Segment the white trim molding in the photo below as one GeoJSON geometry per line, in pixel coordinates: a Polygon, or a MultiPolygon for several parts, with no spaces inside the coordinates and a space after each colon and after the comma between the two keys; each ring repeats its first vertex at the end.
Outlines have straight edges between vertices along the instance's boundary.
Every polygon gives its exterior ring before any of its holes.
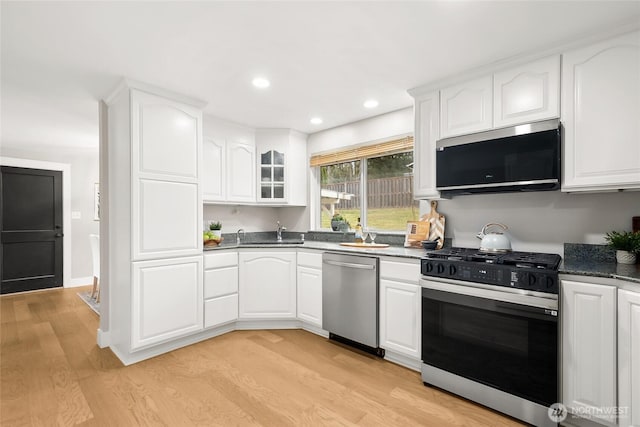
{"type": "Polygon", "coordinates": [[[48,170],[61,171],[63,178],[63,260],[63,287],[72,287],[71,272],[72,255],[71,246],[72,237],[71,216],[71,165],[69,164],[10,157],[0,157],[0,165],[5,166],[48,170]]]}
{"type": "Polygon", "coordinates": [[[91,285],[93,284],[93,276],[88,276],[86,277],[72,278],[69,285],[65,285],[65,287],[79,287],[91,285]]]}

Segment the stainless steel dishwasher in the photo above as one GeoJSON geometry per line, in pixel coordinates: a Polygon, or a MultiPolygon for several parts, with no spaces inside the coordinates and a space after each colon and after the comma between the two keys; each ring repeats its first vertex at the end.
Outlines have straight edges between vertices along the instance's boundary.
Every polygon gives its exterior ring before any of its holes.
{"type": "Polygon", "coordinates": [[[323,256],[322,284],[323,306],[323,318],[322,325],[323,329],[329,331],[331,339],[349,344],[382,357],[385,351],[379,348],[379,313],[378,258],[325,252],[323,256]]]}

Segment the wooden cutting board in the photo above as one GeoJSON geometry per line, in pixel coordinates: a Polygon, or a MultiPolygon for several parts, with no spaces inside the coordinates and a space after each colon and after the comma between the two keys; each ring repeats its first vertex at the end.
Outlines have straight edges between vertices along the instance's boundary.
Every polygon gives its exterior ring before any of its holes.
{"type": "Polygon", "coordinates": [[[365,248],[385,248],[389,247],[389,244],[371,243],[362,243],[348,242],[344,242],[339,244],[342,246],[352,247],[365,248]]]}
{"type": "Polygon", "coordinates": [[[444,242],[445,217],[437,211],[437,201],[431,201],[431,210],[429,214],[426,214],[421,217],[421,220],[430,222],[429,235],[428,240],[434,240],[439,237],[438,243],[436,249],[442,249],[444,242]]]}

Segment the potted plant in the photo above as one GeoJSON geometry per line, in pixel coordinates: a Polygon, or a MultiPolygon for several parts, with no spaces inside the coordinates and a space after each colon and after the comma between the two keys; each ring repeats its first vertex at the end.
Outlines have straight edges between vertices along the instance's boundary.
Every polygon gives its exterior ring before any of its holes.
{"type": "Polygon", "coordinates": [[[616,259],[618,263],[625,264],[635,264],[637,259],[637,255],[640,251],[640,232],[633,232],[625,231],[621,232],[615,231],[607,232],[605,239],[610,247],[614,248],[616,251],[616,259]]]}
{"type": "Polygon", "coordinates": [[[350,226],[349,222],[340,214],[339,213],[335,213],[332,218],[331,221],[331,227],[333,231],[348,231],[348,230],[350,226]]]}
{"type": "Polygon", "coordinates": [[[218,238],[218,241],[221,237],[221,230],[222,226],[221,222],[217,221],[213,221],[209,223],[209,229],[212,233],[214,236],[218,238]]]}

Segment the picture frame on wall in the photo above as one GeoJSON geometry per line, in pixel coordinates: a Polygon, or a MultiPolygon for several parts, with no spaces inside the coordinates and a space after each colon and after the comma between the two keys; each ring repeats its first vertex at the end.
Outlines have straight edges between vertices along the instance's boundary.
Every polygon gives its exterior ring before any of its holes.
{"type": "Polygon", "coordinates": [[[94,186],[94,221],[99,221],[100,219],[100,190],[99,183],[95,183],[94,186]]]}

